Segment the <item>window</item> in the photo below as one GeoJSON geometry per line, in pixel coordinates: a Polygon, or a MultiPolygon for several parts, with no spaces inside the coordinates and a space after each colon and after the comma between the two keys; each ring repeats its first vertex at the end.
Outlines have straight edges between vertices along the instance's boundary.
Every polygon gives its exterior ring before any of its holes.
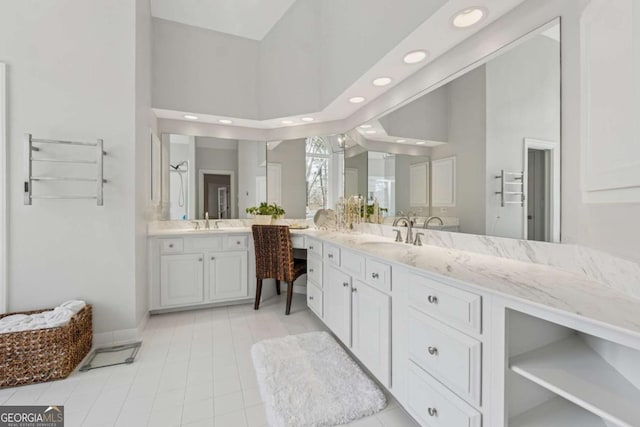
{"type": "Polygon", "coordinates": [[[307,138],[306,143],[306,181],[307,191],[306,210],[308,218],[312,218],[319,209],[325,209],[328,207],[329,191],[330,164],[331,154],[330,145],[321,137],[315,136],[307,138]]]}

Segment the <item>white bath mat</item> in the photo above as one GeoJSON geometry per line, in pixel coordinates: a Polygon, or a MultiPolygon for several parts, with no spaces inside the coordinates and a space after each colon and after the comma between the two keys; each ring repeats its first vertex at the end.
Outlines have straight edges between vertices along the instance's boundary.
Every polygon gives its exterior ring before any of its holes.
{"type": "Polygon", "coordinates": [[[385,407],[386,399],[381,390],[366,375],[329,334],[325,332],[314,332],[263,341],[252,345],[252,356],[262,397],[264,401],[270,427],[322,427],[343,424],[376,413],[385,407]]]}

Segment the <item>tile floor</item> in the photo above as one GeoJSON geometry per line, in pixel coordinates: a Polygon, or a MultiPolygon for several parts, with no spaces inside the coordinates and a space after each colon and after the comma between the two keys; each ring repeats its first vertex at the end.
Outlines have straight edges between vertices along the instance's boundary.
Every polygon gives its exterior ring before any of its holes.
{"type": "MultiPolygon", "coordinates": [[[[320,320],[306,308],[305,297],[295,296],[291,316],[284,316],[284,294],[262,304],[259,311],[254,311],[251,305],[245,305],[167,314],[151,316],[144,333],[142,347],[135,363],[98,369],[84,373],[76,372],[64,380],[47,383],[0,390],[0,405],[55,404],[65,406],[66,427],[85,426],[89,427],[116,426],[130,427],[151,426],[155,427],[170,426],[258,427],[267,425],[266,419],[250,354],[252,344],[263,339],[326,329],[320,320]]],[[[382,412],[349,425],[355,427],[412,427],[418,425],[389,397],[389,404],[382,412]]]]}

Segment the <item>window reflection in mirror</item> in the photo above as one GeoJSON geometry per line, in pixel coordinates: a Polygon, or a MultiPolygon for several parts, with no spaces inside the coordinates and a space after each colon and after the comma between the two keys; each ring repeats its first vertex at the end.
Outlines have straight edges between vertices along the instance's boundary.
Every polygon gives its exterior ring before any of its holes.
{"type": "Polygon", "coordinates": [[[233,219],[246,217],[245,209],[266,200],[267,189],[266,170],[266,151],[264,142],[171,134],[163,134],[163,152],[168,160],[165,165],[164,186],[167,190],[163,196],[163,200],[168,201],[168,219],[203,219],[206,213],[213,219],[233,219]]]}
{"type": "Polygon", "coordinates": [[[374,196],[381,205],[389,205],[388,222],[398,216],[412,216],[419,227],[428,216],[438,216],[445,225],[436,220],[429,223],[430,228],[521,239],[559,241],[560,213],[560,24],[557,20],[514,42],[482,64],[454,79],[433,87],[425,94],[399,106],[384,116],[363,124],[347,134],[355,145],[347,149],[345,169],[345,185],[347,194],[363,194],[371,203],[374,196]],[[422,153],[410,152],[422,148],[422,153]],[[403,157],[411,159],[400,163],[403,157]]]}
{"type": "Polygon", "coordinates": [[[267,143],[267,189],[268,201],[277,203],[285,209],[286,217],[290,219],[296,219],[313,218],[318,209],[333,209],[339,197],[343,196],[343,188],[344,150],[340,137],[336,135],[310,137],[283,141],[271,141],[267,143]]]}

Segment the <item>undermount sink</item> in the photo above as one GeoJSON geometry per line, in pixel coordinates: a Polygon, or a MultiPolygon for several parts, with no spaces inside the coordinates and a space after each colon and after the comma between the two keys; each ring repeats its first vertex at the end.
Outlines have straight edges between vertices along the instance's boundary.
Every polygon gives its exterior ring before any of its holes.
{"type": "Polygon", "coordinates": [[[362,245],[375,247],[375,246],[379,247],[392,246],[396,247],[399,245],[404,244],[403,242],[387,241],[369,241],[367,242],[363,242],[361,243],[362,245]]]}

